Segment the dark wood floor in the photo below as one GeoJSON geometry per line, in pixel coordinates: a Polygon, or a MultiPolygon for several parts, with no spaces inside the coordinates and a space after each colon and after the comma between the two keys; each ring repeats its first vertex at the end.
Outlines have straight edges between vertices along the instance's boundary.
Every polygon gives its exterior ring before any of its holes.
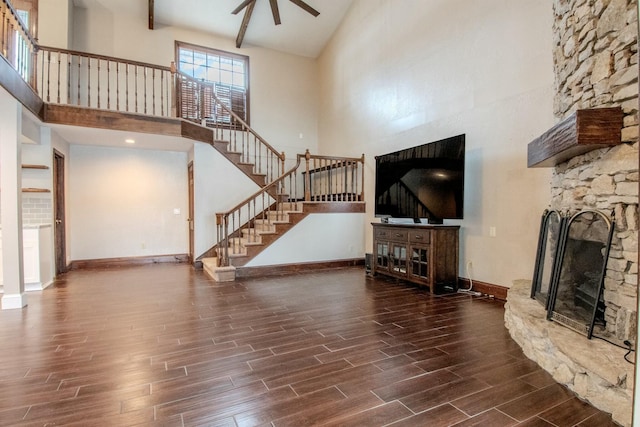
{"type": "Polygon", "coordinates": [[[382,426],[614,426],[607,415],[578,400],[525,357],[503,326],[503,303],[464,295],[432,296],[406,284],[366,277],[360,268],[217,284],[187,265],[154,265],[101,271],[72,271],[43,293],[30,293],[28,309],[0,311],[0,424],[4,425],[225,426],[382,426]]]}

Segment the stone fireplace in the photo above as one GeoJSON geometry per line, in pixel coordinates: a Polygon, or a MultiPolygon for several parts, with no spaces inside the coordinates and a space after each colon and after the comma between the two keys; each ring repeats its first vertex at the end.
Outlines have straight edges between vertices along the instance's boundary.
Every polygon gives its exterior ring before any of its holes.
{"type": "Polygon", "coordinates": [[[637,308],[638,248],[637,236],[638,222],[638,14],[637,0],[554,0],[554,47],[555,89],[554,113],[561,120],[581,108],[621,107],[623,112],[622,144],[611,148],[602,148],[572,158],[556,166],[551,184],[551,208],[570,213],[591,208],[615,212],[616,226],[605,281],[604,297],[607,331],[620,340],[636,341],[637,308]]]}
{"type": "MultiPolygon", "coordinates": [[[[616,107],[623,113],[616,141],[599,144],[598,138],[578,141],[572,146],[562,146],[548,158],[528,165],[553,167],[549,207],[570,216],[580,211],[591,209],[614,214],[616,220],[606,267],[602,297],[603,334],[616,342],[630,342],[634,349],[637,343],[638,227],[638,9],[637,0],[553,0],[554,23],[552,28],[554,41],[553,51],[555,80],[554,112],[559,123],[569,123],[577,134],[588,125],[579,114],[616,107]]],[[[614,420],[623,425],[630,425],[631,421],[634,369],[625,359],[625,350],[600,340],[589,340],[584,336],[547,320],[545,308],[531,296],[530,281],[516,281],[510,290],[505,313],[505,321],[513,338],[522,346],[525,353],[552,374],[554,378],[599,408],[612,413],[614,420]]],[[[582,245],[571,250],[597,252],[599,248],[582,245]]],[[[573,131],[559,126],[562,137],[573,131]]],[[[612,133],[606,130],[599,139],[606,139],[612,133]]]]}

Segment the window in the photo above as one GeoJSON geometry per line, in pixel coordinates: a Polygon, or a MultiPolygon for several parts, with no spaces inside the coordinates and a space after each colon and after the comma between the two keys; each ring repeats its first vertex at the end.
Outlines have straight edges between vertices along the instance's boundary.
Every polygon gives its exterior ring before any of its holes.
{"type": "MultiPolygon", "coordinates": [[[[212,83],[215,95],[228,107],[249,124],[249,58],[246,56],[176,41],[176,59],[178,71],[195,79],[212,83]]],[[[231,117],[222,115],[216,115],[218,121],[229,123],[231,117]]]]}
{"type": "Polygon", "coordinates": [[[11,2],[19,16],[30,32],[31,36],[35,39],[37,39],[38,4],[38,0],[14,0],[11,2]]]}

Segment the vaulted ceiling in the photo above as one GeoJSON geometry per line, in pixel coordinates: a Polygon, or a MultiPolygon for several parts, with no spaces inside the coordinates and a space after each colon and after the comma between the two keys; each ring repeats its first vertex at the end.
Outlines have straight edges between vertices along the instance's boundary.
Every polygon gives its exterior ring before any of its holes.
{"type": "MultiPolygon", "coordinates": [[[[303,0],[309,6],[318,11],[319,15],[315,17],[290,0],[278,0],[277,3],[281,24],[275,26],[271,0],[256,0],[253,9],[250,21],[243,38],[242,47],[258,46],[303,56],[314,58],[318,56],[341,22],[353,0],[303,0]]],[[[244,0],[73,0],[76,6],[86,8],[97,7],[108,10],[115,14],[123,13],[139,17],[147,24],[149,13],[149,5],[153,6],[153,27],[160,30],[163,26],[175,26],[204,32],[230,39],[236,40],[244,18],[246,8],[236,14],[231,13],[242,4],[244,0]]]]}

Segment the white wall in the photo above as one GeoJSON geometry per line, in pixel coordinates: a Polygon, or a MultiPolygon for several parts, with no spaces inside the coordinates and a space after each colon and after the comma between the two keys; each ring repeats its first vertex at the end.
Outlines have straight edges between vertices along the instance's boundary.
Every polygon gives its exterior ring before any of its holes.
{"type": "MultiPolygon", "coordinates": [[[[467,261],[473,261],[472,275],[474,279],[510,287],[512,279],[532,277],[540,214],[547,207],[550,170],[526,168],[527,144],[553,125],[552,102],[552,9],[550,4],[536,0],[487,0],[480,2],[457,0],[356,0],[338,31],[319,59],[320,93],[319,124],[319,146],[322,153],[357,156],[364,151],[367,159],[366,176],[367,225],[373,218],[375,156],[400,149],[465,133],[467,146],[464,220],[450,223],[461,225],[460,275],[468,277],[464,268],[467,261]],[[489,237],[489,227],[496,227],[496,237],[489,237]]],[[[372,251],[372,228],[366,226],[366,249],[372,251]]]]}
{"type": "Polygon", "coordinates": [[[91,9],[74,8],[74,49],[82,51],[135,60],[168,67],[175,58],[175,41],[177,40],[250,56],[250,92],[251,126],[279,152],[284,151],[290,159],[308,147],[315,154],[317,149],[317,78],[315,60],[252,46],[236,50],[234,40],[217,37],[212,35],[179,28],[160,25],[154,30],[148,30],[147,16],[126,16],[116,15],[94,1],[91,9]]]}
{"type": "Polygon", "coordinates": [[[351,213],[332,213],[328,214],[311,214],[249,262],[246,267],[326,261],[360,258],[364,258],[365,228],[365,214],[351,213]]]}
{"type": "Polygon", "coordinates": [[[194,224],[195,238],[194,245],[195,257],[199,256],[216,244],[217,240],[216,219],[216,213],[222,213],[231,209],[258,190],[258,186],[210,145],[202,143],[195,143],[193,153],[194,177],[194,207],[195,213],[194,224]]]}
{"type": "Polygon", "coordinates": [[[69,173],[67,200],[70,253],[70,261],[76,260],[178,254],[188,253],[188,239],[187,218],[188,212],[187,153],[77,145],[71,145],[67,165],[69,173]],[[179,214],[174,214],[174,209],[179,209],[179,214]]]}
{"type": "Polygon", "coordinates": [[[71,49],[72,41],[72,30],[71,32],[73,17],[73,0],[47,0],[38,2],[38,43],[43,46],[54,47],[65,49],[71,49]]]}

